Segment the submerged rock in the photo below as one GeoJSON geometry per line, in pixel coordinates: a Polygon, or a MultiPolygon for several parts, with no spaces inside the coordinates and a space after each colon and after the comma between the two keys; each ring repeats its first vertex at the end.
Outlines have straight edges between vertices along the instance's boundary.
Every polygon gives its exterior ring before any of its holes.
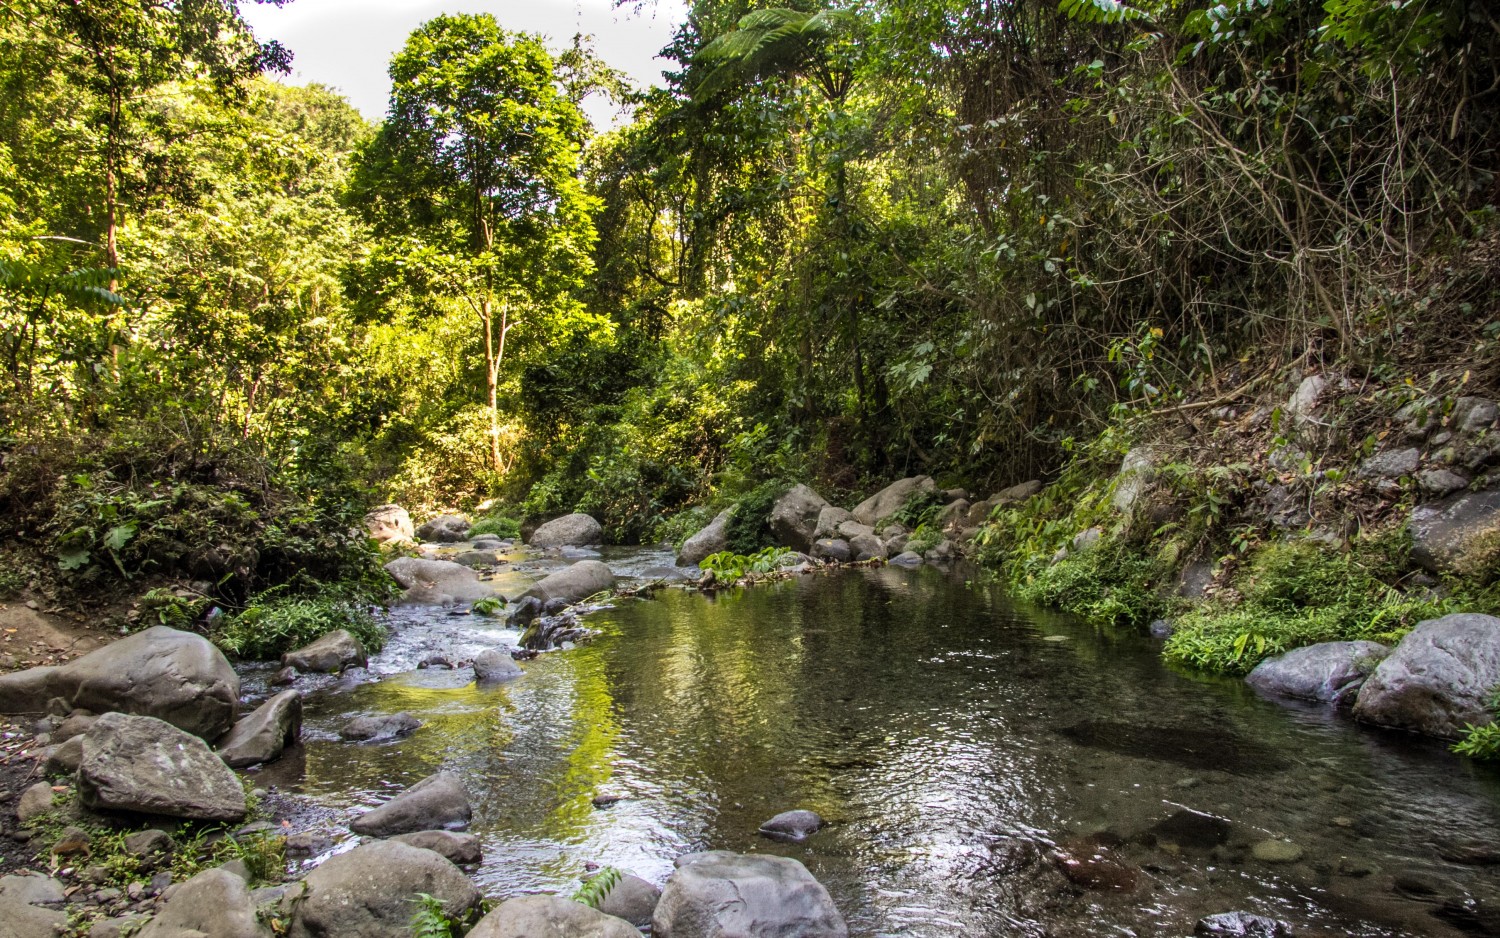
{"type": "Polygon", "coordinates": [[[394,841],[377,841],[329,858],[305,877],[306,893],[295,909],[289,934],[293,938],[410,938],[415,897],[423,893],[437,899],[447,917],[462,918],[480,907],[481,895],[461,870],[435,852],[394,841]]]}
{"type": "Polygon", "coordinates": [[[1285,768],[1285,763],[1273,749],[1250,740],[1234,736],[1220,729],[1209,729],[1193,726],[1162,726],[1127,724],[1108,721],[1085,721],[1056,731],[1076,744],[1140,758],[1173,763],[1195,769],[1212,769],[1240,775],[1255,775],[1279,771],[1285,768]]]}
{"type": "Polygon", "coordinates": [[[438,605],[469,604],[493,595],[493,590],[479,580],[473,569],[455,562],[411,557],[402,557],[387,563],[384,567],[404,590],[402,602],[420,605],[438,605]]]}
{"type": "Polygon", "coordinates": [[[718,514],[710,523],[688,538],[677,555],[676,562],[678,566],[691,566],[697,564],[710,555],[728,549],[728,537],[727,526],[734,509],[726,509],[718,514]]]}
{"type": "Polygon", "coordinates": [[[245,793],[233,771],[199,739],[163,721],[150,717],[109,713],[100,717],[83,738],[83,753],[77,776],[81,802],[90,809],[124,811],[199,820],[238,820],[246,814],[245,793]]]}
{"type": "Polygon", "coordinates": [[[302,701],[299,691],[287,690],[273,697],[236,724],[219,748],[220,758],[233,769],[271,761],[279,757],[286,747],[295,743],[300,737],[302,718],[302,701]]]}
{"type": "Polygon", "coordinates": [[[712,851],[678,857],[676,870],[668,880],[653,916],[653,934],[659,938],[773,938],[796,935],[800,938],[847,938],[848,928],[825,888],[796,860],[772,856],[735,854],[725,851],[712,851]]]}
{"type": "Polygon", "coordinates": [[[862,524],[873,526],[877,525],[899,510],[912,495],[919,493],[935,493],[937,489],[932,479],[927,476],[918,476],[899,480],[890,484],[855,507],[852,511],[855,520],[862,524]]]}
{"type": "Polygon", "coordinates": [[[204,637],[163,626],[155,626],[102,647],[66,665],[35,668],[0,676],[0,713],[42,713],[53,698],[60,698],[69,709],[85,709],[96,713],[115,712],[155,717],[203,738],[216,739],[232,726],[238,711],[240,681],[223,654],[204,637]]]}
{"type": "Polygon", "coordinates": [[[503,902],[479,922],[468,934],[468,938],[639,938],[640,932],[631,923],[588,906],[559,896],[535,895],[514,898],[503,902]]]}
{"type": "Polygon", "coordinates": [[[292,667],[302,672],[333,673],[355,666],[363,667],[368,664],[368,655],[361,642],[347,630],[339,629],[324,635],[308,645],[282,655],[281,665],[292,667]]]}
{"type": "Polygon", "coordinates": [[[1369,641],[1325,642],[1296,649],[1279,656],[1262,661],[1246,678],[1247,683],[1261,691],[1291,697],[1337,703],[1350,702],[1368,676],[1390,652],[1390,647],[1369,641]]]}
{"type": "Polygon", "coordinates": [[[532,534],[528,542],[532,547],[540,548],[583,547],[602,544],[603,540],[603,530],[601,524],[591,516],[581,513],[573,513],[547,522],[539,526],[532,534]]]}
{"type": "Polygon", "coordinates": [[[552,574],[539,581],[525,592],[525,597],[534,597],[543,603],[560,599],[570,604],[578,602],[598,593],[611,591],[617,579],[607,565],[598,560],[582,560],[552,574]]]}
{"type": "Polygon", "coordinates": [[[1207,851],[1228,841],[1232,824],[1226,819],[1190,809],[1181,809],[1150,827],[1150,832],[1158,841],[1175,845],[1181,848],[1202,851],[1207,851]]]}
{"type": "Polygon", "coordinates": [[[1467,724],[1487,724],[1493,719],[1486,705],[1491,689],[1500,683],[1500,619],[1482,614],[1455,614],[1419,623],[1376,668],[1359,691],[1354,710],[1356,718],[1374,724],[1446,738],[1458,738],[1467,724]]]}
{"type": "Polygon", "coordinates": [[[767,521],[776,545],[802,552],[808,552],[815,542],[821,513],[828,505],[827,501],[806,485],[799,484],[790,488],[776,499],[769,511],[767,521]]]}
{"type": "Polygon", "coordinates": [[[1251,854],[1255,859],[1265,863],[1274,864],[1294,863],[1302,859],[1305,852],[1302,847],[1289,841],[1276,839],[1271,839],[1255,843],[1252,847],[1251,854]]]}
{"type": "Polygon", "coordinates": [[[1069,881],[1087,890],[1129,892],[1137,886],[1138,875],[1136,870],[1113,858],[1108,849],[1095,843],[1083,842],[1064,844],[1052,854],[1053,861],[1069,881]]]}
{"type": "Polygon", "coordinates": [[[472,809],[466,792],[457,777],[448,773],[438,773],[424,779],[383,805],[356,818],[350,825],[351,831],[365,836],[386,837],[398,834],[430,830],[460,828],[467,825],[472,816],[472,809]]]}
{"type": "Polygon", "coordinates": [[[340,736],[345,740],[361,742],[373,742],[393,740],[406,737],[422,726],[423,722],[404,710],[393,714],[371,715],[360,716],[351,721],[340,730],[340,736]]]}
{"type": "Polygon", "coordinates": [[[475,657],[473,665],[477,681],[481,683],[494,683],[513,679],[522,676],[524,672],[509,653],[505,649],[492,648],[484,651],[475,657]]]}
{"type": "Polygon", "coordinates": [[[780,813],[759,826],[760,833],[773,839],[788,842],[801,842],[824,826],[824,820],[817,814],[809,810],[799,809],[780,813]]]}
{"type": "Polygon", "coordinates": [[[912,551],[905,551],[890,559],[890,564],[897,566],[912,568],[921,566],[924,562],[922,556],[912,551]]]}

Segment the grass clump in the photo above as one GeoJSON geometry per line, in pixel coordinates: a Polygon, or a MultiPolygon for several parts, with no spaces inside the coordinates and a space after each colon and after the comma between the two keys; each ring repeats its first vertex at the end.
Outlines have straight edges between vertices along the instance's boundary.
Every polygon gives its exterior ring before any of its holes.
{"type": "Polygon", "coordinates": [[[502,509],[492,511],[480,518],[471,527],[468,535],[472,538],[484,535],[493,535],[503,538],[520,538],[520,520],[502,509]]]}
{"type": "Polygon", "coordinates": [[[213,635],[214,642],[228,654],[241,658],[270,659],[282,653],[305,645],[330,632],[340,629],[348,630],[371,654],[383,647],[387,631],[373,616],[370,604],[360,598],[335,593],[322,596],[290,595],[261,595],[242,611],[229,617],[227,624],[213,635]]]}
{"type": "Polygon", "coordinates": [[[1373,540],[1348,553],[1334,553],[1325,547],[1307,542],[1276,543],[1260,548],[1234,584],[1243,600],[1237,604],[1217,603],[1201,606],[1179,617],[1163,653],[1169,661],[1221,674],[1245,674],[1263,659],[1303,646],[1328,641],[1367,640],[1394,643],[1420,621],[1458,610],[1454,600],[1409,596],[1386,584],[1377,574],[1388,573],[1391,562],[1384,540],[1373,540]]]}
{"type": "Polygon", "coordinates": [[[1108,538],[1091,549],[1075,552],[1056,563],[1040,568],[1017,586],[1017,593],[1027,601],[1064,610],[1099,625],[1142,625],[1163,614],[1168,607],[1160,589],[1170,572],[1159,559],[1134,550],[1122,541],[1108,538]]]}

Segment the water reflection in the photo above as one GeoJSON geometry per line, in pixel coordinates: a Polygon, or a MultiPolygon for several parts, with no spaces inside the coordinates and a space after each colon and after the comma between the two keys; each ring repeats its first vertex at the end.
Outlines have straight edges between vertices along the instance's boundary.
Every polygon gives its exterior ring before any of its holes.
{"type": "MultiPolygon", "coordinates": [[[[442,767],[461,774],[473,796],[486,859],[476,878],[491,895],[574,888],[589,862],[611,864],[662,882],[678,853],[707,848],[773,852],[798,857],[830,888],[856,934],[955,935],[1187,934],[1202,914],[1245,908],[1293,920],[1305,934],[1452,934],[1425,903],[1394,891],[1397,876],[1426,876],[1451,897],[1496,895],[1493,874],[1441,860],[1436,843],[1452,835],[1494,839],[1500,832],[1497,776],[1459,761],[1440,747],[1364,730],[1320,708],[1291,708],[1259,699],[1237,682],[1193,679],[1164,669],[1151,643],[1013,606],[1002,593],[927,569],[910,572],[886,568],[820,576],[709,597],[675,591],[623,602],[589,620],[602,634],[591,644],[524,663],[525,677],[497,687],[476,688],[464,672],[402,672],[419,653],[441,646],[470,650],[514,638],[490,624],[403,609],[393,647],[371,665],[383,679],[309,699],[304,791],[344,816],[442,767]],[[336,729],[355,714],[399,711],[416,713],[426,724],[406,741],[364,746],[340,742],[336,729]],[[1086,891],[1067,882],[1049,857],[1054,849],[1104,857],[1130,875],[1129,892],[1086,891]],[[816,810],[832,824],[801,846],[769,842],[755,833],[764,819],[795,806],[816,810]],[[1282,838],[1293,840],[1302,858],[1278,865],[1257,859],[1256,844],[1282,838]],[[1223,831],[1198,840],[1182,832],[1183,813],[1215,819],[1223,831]],[[600,793],[621,799],[596,808],[600,793]]],[[[660,556],[605,558],[646,569],[660,556]]]]}

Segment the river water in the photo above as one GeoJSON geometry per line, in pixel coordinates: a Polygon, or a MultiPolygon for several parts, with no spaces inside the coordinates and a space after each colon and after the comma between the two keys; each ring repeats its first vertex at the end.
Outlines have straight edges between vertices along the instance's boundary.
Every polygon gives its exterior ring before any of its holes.
{"type": "MultiPolygon", "coordinates": [[[[348,818],[440,768],[458,773],[470,791],[486,856],[474,879],[491,896],[574,890],[593,864],[610,864],[661,884],[678,854],[704,849],[769,852],[798,858],[828,887],[855,935],[952,936],[1188,935],[1203,915],[1243,909],[1287,920],[1303,935],[1454,935],[1496,924],[1500,868],[1443,859],[1466,851],[1493,860],[1500,842],[1500,774],[1459,759],[1439,744],[1363,728],[1326,708],[1261,700],[1241,682],[1174,673],[1161,663],[1157,644],[1016,604],[999,588],[936,569],[861,568],[707,595],[670,588],[589,615],[596,639],[522,663],[525,676],[497,687],[476,688],[470,670],[413,669],[434,650],[461,657],[518,638],[493,620],[425,607],[398,608],[390,614],[392,641],[367,671],[310,693],[304,744],[263,782],[304,794],[315,808],[304,821],[340,831],[348,818]],[[354,715],[400,711],[416,714],[425,725],[405,740],[379,745],[343,743],[336,730],[354,715]],[[817,810],[830,824],[801,845],[775,843],[757,834],[761,822],[791,807],[817,810]]],[[[604,558],[626,576],[671,560],[659,551],[615,551],[604,558]]]]}

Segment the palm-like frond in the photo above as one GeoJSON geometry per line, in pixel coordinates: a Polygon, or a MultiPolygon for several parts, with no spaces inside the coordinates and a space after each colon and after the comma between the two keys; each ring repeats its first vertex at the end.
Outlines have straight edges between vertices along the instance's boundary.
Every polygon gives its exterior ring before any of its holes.
{"type": "Polygon", "coordinates": [[[796,71],[806,65],[820,45],[837,37],[847,24],[850,15],[842,11],[828,10],[809,13],[783,8],[772,8],[754,11],[741,18],[734,29],[716,38],[701,49],[694,58],[694,63],[709,69],[693,88],[693,95],[700,99],[711,97],[729,86],[759,74],[796,71]]]}
{"type": "Polygon", "coordinates": [[[59,296],[79,305],[124,306],[126,301],[123,297],[109,289],[109,284],[119,275],[116,270],[109,268],[84,268],[62,273],[54,273],[42,267],[21,262],[0,260],[0,291],[13,292],[38,299],[59,296]]]}

